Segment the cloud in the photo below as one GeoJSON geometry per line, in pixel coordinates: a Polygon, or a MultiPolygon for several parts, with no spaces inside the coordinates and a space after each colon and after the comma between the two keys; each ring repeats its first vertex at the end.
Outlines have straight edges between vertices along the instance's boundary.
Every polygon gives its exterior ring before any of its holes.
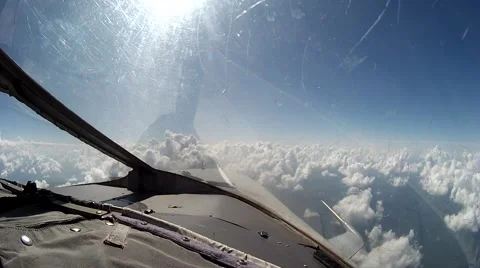
{"type": "Polygon", "coordinates": [[[303,186],[299,184],[297,184],[293,189],[293,191],[300,191],[304,190],[303,186]]]}
{"type": "Polygon", "coordinates": [[[402,177],[393,177],[395,178],[391,178],[389,181],[390,184],[395,187],[400,187],[405,186],[408,182],[408,178],[402,177]]]}
{"type": "Polygon", "coordinates": [[[63,184],[62,184],[55,186],[59,188],[63,187],[67,187],[73,185],[72,183],[68,181],[69,182],[67,182],[63,184]]]}
{"type": "Polygon", "coordinates": [[[341,180],[348,186],[353,187],[358,187],[363,188],[367,187],[371,185],[375,179],[375,177],[369,177],[357,172],[356,171],[353,175],[349,175],[341,180]]]}
{"type": "Polygon", "coordinates": [[[354,256],[354,260],[358,263],[361,268],[365,267],[372,268],[378,267],[393,268],[420,267],[421,265],[422,254],[420,253],[421,248],[414,244],[414,231],[412,230],[406,235],[397,238],[395,233],[390,230],[387,232],[382,232],[382,225],[378,225],[373,227],[371,231],[366,233],[368,244],[370,250],[368,252],[364,250],[360,251],[354,256]]]}
{"type": "Polygon", "coordinates": [[[318,212],[313,211],[308,208],[307,208],[304,213],[304,218],[317,217],[319,217],[320,216],[318,212]]]}
{"type": "MultiPolygon", "coordinates": [[[[214,144],[204,144],[192,136],[177,134],[167,131],[163,141],[153,139],[144,144],[123,144],[123,146],[148,163],[156,168],[168,170],[215,167],[217,163],[225,170],[233,170],[249,177],[269,188],[295,192],[295,194],[311,194],[310,183],[334,182],[343,187],[333,208],[344,219],[355,226],[362,226],[370,230],[371,226],[380,223],[384,216],[384,202],[372,194],[372,190],[379,191],[376,186],[381,183],[392,189],[382,189],[382,192],[394,191],[396,187],[404,187],[411,183],[418,185],[428,194],[435,196],[443,196],[460,205],[458,213],[445,215],[444,220],[448,227],[454,231],[465,230],[477,231],[480,220],[480,211],[478,203],[480,190],[480,153],[451,154],[437,147],[414,153],[405,149],[384,151],[370,147],[327,147],[311,144],[295,145],[267,142],[246,143],[226,141],[214,144]]],[[[64,145],[42,144],[33,142],[0,140],[0,176],[7,177],[14,176],[23,177],[28,175],[36,179],[37,184],[47,187],[51,185],[61,187],[84,183],[98,182],[126,175],[130,169],[118,162],[84,145],[64,145]],[[54,178],[72,178],[54,182],[54,178]]],[[[415,245],[413,231],[398,237],[393,231],[383,232],[380,225],[374,227],[366,235],[369,247],[361,252],[355,257],[362,267],[417,267],[421,259],[420,248],[415,245]]],[[[320,217],[314,206],[297,213],[306,218],[320,217]]]]}
{"type": "Polygon", "coordinates": [[[337,177],[337,174],[329,172],[328,170],[325,170],[321,172],[321,175],[325,177],[337,177]]]}
{"type": "MultiPolygon", "coordinates": [[[[382,215],[379,204],[372,204],[372,190],[376,183],[386,182],[393,187],[404,187],[411,182],[419,185],[427,194],[445,196],[461,207],[459,212],[445,215],[444,220],[448,227],[454,231],[465,230],[478,231],[480,220],[480,211],[478,203],[480,199],[480,153],[451,154],[437,147],[414,153],[405,149],[384,151],[371,147],[340,147],[332,148],[314,144],[298,145],[291,145],[268,142],[244,143],[227,141],[214,144],[203,144],[193,136],[177,134],[167,131],[163,141],[153,139],[144,144],[124,144],[123,146],[148,163],[156,168],[168,170],[215,167],[217,163],[226,169],[233,170],[249,177],[268,187],[299,192],[309,190],[304,188],[306,181],[331,182],[337,181],[349,188],[346,196],[341,196],[335,208],[349,221],[361,223],[370,222],[382,215]]],[[[28,178],[32,180],[45,180],[48,184],[65,186],[67,182],[63,178],[76,177],[78,181],[70,181],[71,184],[97,182],[126,175],[130,169],[118,162],[84,145],[65,145],[38,143],[20,140],[16,141],[0,140],[0,176],[10,178],[28,178]]]]}
{"type": "Polygon", "coordinates": [[[81,144],[76,145],[44,143],[20,140],[16,141],[0,140],[0,176],[12,179],[35,180],[43,185],[42,182],[55,185],[64,178],[70,177],[71,182],[74,182],[72,176],[81,178],[77,183],[85,183],[104,180],[114,177],[124,176],[130,169],[122,164],[85,145],[81,144]]]}
{"type": "Polygon", "coordinates": [[[435,147],[426,153],[423,159],[424,164],[421,173],[421,184],[424,190],[432,195],[448,195],[451,200],[462,207],[458,213],[444,216],[444,220],[449,228],[455,231],[464,229],[478,232],[480,224],[480,207],[478,201],[480,198],[480,153],[473,153],[465,152],[460,155],[449,154],[438,147],[435,147]]]}
{"type": "Polygon", "coordinates": [[[370,206],[372,198],[371,189],[369,188],[365,190],[360,190],[356,189],[357,192],[351,191],[353,193],[340,200],[337,204],[333,206],[333,210],[337,212],[346,222],[353,224],[364,224],[370,221],[375,218],[375,212],[370,206]]]}
{"type": "Polygon", "coordinates": [[[447,194],[449,190],[452,185],[456,175],[460,175],[461,170],[456,169],[457,164],[461,164],[455,161],[457,160],[451,158],[447,153],[442,151],[439,147],[435,147],[424,156],[425,164],[421,173],[422,178],[421,183],[424,189],[429,193],[433,195],[443,195],[447,194]]]}
{"type": "Polygon", "coordinates": [[[383,201],[379,200],[376,203],[376,207],[375,216],[378,222],[379,221],[383,218],[384,209],[383,205],[383,201]]]}
{"type": "Polygon", "coordinates": [[[49,184],[44,180],[38,181],[40,180],[35,180],[35,181],[37,188],[48,188],[49,186],[49,184]]]}

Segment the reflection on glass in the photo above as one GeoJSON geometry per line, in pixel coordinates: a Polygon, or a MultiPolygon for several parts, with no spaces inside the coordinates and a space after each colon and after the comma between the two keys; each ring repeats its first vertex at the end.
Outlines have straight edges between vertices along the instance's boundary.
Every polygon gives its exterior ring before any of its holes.
{"type": "Polygon", "coordinates": [[[0,177],[24,183],[28,181],[35,181],[40,188],[69,186],[79,184],[99,182],[125,176],[130,169],[117,161],[80,142],[47,121],[13,98],[0,92],[0,177]]]}
{"type": "MultiPolygon", "coordinates": [[[[478,78],[475,74],[479,61],[477,50],[480,41],[475,33],[477,4],[470,1],[326,1],[215,1],[211,0],[147,1],[65,1],[54,3],[38,0],[7,1],[0,4],[0,44],[19,65],[56,97],[90,123],[155,168],[171,170],[222,168],[229,183],[306,229],[311,229],[362,267],[452,267],[479,266],[478,246],[480,175],[478,136],[478,78]],[[339,242],[346,229],[323,202],[358,232],[364,241],[354,255],[339,242]],[[256,188],[257,184],[267,189],[273,199],[256,188]]],[[[42,129],[41,123],[21,124],[0,114],[2,121],[1,173],[11,175],[12,166],[24,176],[33,166],[20,167],[19,161],[4,161],[13,149],[4,144],[17,137],[52,143],[71,143],[63,140],[44,140],[43,136],[32,136],[32,129],[42,129]]],[[[105,178],[124,174],[124,167],[87,160],[85,148],[72,150],[69,146],[50,148],[50,154],[60,154],[77,172],[75,179],[88,181],[102,171],[105,178]]],[[[72,176],[70,171],[62,179],[50,184],[64,183],[72,176]]]]}

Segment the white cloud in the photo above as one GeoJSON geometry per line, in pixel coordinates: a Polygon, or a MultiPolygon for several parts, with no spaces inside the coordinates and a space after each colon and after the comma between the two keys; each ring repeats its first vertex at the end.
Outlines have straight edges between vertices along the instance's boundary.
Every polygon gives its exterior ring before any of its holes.
{"type": "Polygon", "coordinates": [[[325,177],[337,177],[337,174],[329,172],[328,170],[323,170],[325,171],[321,172],[321,175],[325,177]]]}
{"type": "MultiPolygon", "coordinates": [[[[218,163],[226,170],[235,170],[267,186],[306,193],[306,182],[316,180],[334,181],[349,187],[348,191],[333,208],[340,215],[349,223],[361,225],[379,223],[384,213],[384,203],[380,200],[373,202],[372,190],[377,183],[384,181],[394,187],[404,187],[411,181],[420,185],[427,194],[445,196],[461,206],[461,210],[456,214],[444,216],[444,220],[448,227],[454,231],[463,230],[479,231],[480,218],[480,153],[464,153],[460,155],[448,153],[437,147],[426,151],[414,154],[406,149],[385,151],[369,148],[352,148],[344,147],[330,148],[317,145],[290,145],[267,142],[247,143],[235,142],[223,142],[215,144],[203,144],[193,137],[166,132],[164,141],[152,140],[146,144],[124,145],[129,150],[156,168],[170,170],[211,167],[218,163]]],[[[126,175],[130,169],[100,153],[83,145],[59,146],[21,141],[16,142],[0,140],[0,176],[7,177],[14,174],[38,176],[37,184],[45,187],[56,184],[49,180],[69,172],[65,178],[72,178],[57,187],[69,186],[80,183],[96,182],[126,175]],[[43,177],[50,176],[48,180],[43,177]]],[[[362,267],[418,267],[421,259],[420,248],[415,246],[413,231],[406,235],[397,237],[393,231],[383,232],[380,226],[376,226],[367,235],[369,246],[368,251],[362,251],[355,257],[362,267]]],[[[309,208],[304,211],[304,217],[319,217],[319,213],[309,208]]]]}
{"type": "Polygon", "coordinates": [[[73,185],[70,181],[67,181],[66,183],[58,185],[55,187],[62,188],[60,187],[65,187],[73,185]]]}
{"type": "Polygon", "coordinates": [[[317,217],[319,217],[320,216],[318,212],[313,211],[308,208],[307,208],[304,213],[304,218],[317,217]]]}
{"type": "Polygon", "coordinates": [[[375,216],[377,219],[377,221],[379,221],[383,218],[384,210],[383,205],[383,201],[379,200],[376,203],[376,207],[375,216]]]}
{"type": "Polygon", "coordinates": [[[40,180],[35,180],[35,181],[37,188],[48,188],[49,186],[49,184],[44,180],[38,181],[40,180]]]}
{"type": "Polygon", "coordinates": [[[372,196],[370,187],[368,189],[349,195],[342,199],[337,204],[333,206],[333,210],[337,212],[346,222],[353,224],[364,224],[371,220],[375,218],[375,213],[370,206],[372,196]]]}
{"type": "Polygon", "coordinates": [[[297,184],[293,189],[293,191],[300,191],[304,190],[303,186],[299,184],[297,184]]]}
{"type": "MultiPolygon", "coordinates": [[[[377,181],[385,181],[395,187],[405,187],[413,177],[422,187],[428,194],[447,196],[454,202],[460,205],[461,209],[457,214],[446,215],[444,219],[448,227],[455,231],[465,229],[478,232],[480,221],[480,209],[478,203],[480,199],[480,153],[449,154],[438,147],[414,154],[406,149],[385,151],[375,148],[324,147],[320,145],[290,145],[267,142],[247,143],[235,142],[223,142],[215,144],[203,144],[192,136],[176,134],[166,131],[164,141],[152,140],[146,144],[124,145],[129,150],[156,168],[170,170],[211,167],[218,163],[227,170],[235,170],[267,186],[296,191],[305,191],[303,182],[307,180],[340,180],[344,184],[351,188],[345,197],[336,206],[348,220],[363,222],[378,218],[381,213],[370,208],[372,195],[370,190],[377,181]]],[[[27,177],[45,181],[53,185],[61,183],[59,178],[75,176],[78,180],[69,183],[83,183],[96,182],[126,175],[130,169],[93,149],[83,145],[60,145],[20,141],[0,140],[0,176],[10,178],[27,177]]]]}
{"type": "Polygon", "coordinates": [[[397,238],[395,233],[390,230],[387,232],[382,232],[382,227],[377,224],[367,235],[368,244],[370,251],[368,252],[364,250],[359,252],[354,256],[354,260],[359,263],[361,268],[373,268],[377,267],[388,268],[395,268],[420,267],[421,263],[422,255],[419,247],[414,244],[414,231],[412,230],[406,235],[397,238]]]}
{"type": "Polygon", "coordinates": [[[465,152],[460,155],[450,154],[436,147],[426,153],[423,160],[424,164],[421,174],[421,184],[424,190],[433,195],[445,195],[449,194],[450,199],[454,202],[461,205],[462,209],[456,214],[450,215],[445,215],[444,219],[448,227],[455,231],[466,229],[475,232],[479,231],[480,221],[480,206],[478,200],[480,200],[480,153],[471,153],[465,152]]]}
{"type": "Polygon", "coordinates": [[[391,179],[390,178],[389,182],[392,186],[397,187],[405,186],[408,182],[408,178],[404,177],[395,177],[391,179]]]}
{"type": "Polygon", "coordinates": [[[91,148],[84,145],[72,145],[62,144],[40,143],[22,140],[16,141],[0,140],[0,176],[13,179],[18,178],[33,180],[38,179],[37,182],[41,183],[52,184],[52,180],[59,181],[63,177],[70,176],[74,174],[82,179],[78,183],[84,183],[108,179],[110,177],[123,176],[128,172],[129,168],[91,148]],[[103,175],[98,172],[95,172],[95,168],[100,169],[103,175]]]}
{"type": "Polygon", "coordinates": [[[374,182],[375,178],[376,177],[372,177],[366,176],[356,171],[353,175],[349,175],[343,178],[342,180],[347,186],[354,187],[364,188],[369,186],[374,182]]]}

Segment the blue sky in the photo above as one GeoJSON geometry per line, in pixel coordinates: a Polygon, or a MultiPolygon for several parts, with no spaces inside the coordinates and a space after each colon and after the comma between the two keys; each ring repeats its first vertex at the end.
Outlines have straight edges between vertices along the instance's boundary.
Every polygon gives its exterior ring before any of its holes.
{"type": "MultiPolygon", "coordinates": [[[[187,49],[202,50],[203,65],[210,73],[204,75],[200,97],[218,104],[217,111],[198,106],[198,111],[209,111],[214,118],[196,122],[203,129],[209,129],[203,136],[230,139],[239,133],[253,133],[254,139],[334,139],[342,135],[369,140],[398,140],[478,142],[480,103],[477,72],[480,60],[477,12],[480,4],[470,1],[430,1],[392,0],[312,1],[265,1],[253,6],[257,1],[234,2],[233,8],[228,3],[208,2],[207,8],[200,11],[204,24],[199,24],[195,17],[174,25],[185,31],[173,30],[148,19],[156,14],[141,12],[126,3],[122,13],[107,2],[100,1],[102,9],[91,6],[82,7],[85,13],[79,13],[77,4],[43,7],[44,1],[19,2],[13,37],[9,39],[9,26],[0,30],[0,41],[14,47],[11,54],[27,71],[58,98],[96,127],[118,141],[135,141],[159,115],[172,112],[181,87],[173,78],[180,62],[177,57],[187,49]],[[200,34],[198,44],[196,39],[197,27],[207,27],[200,34]],[[99,19],[88,19],[95,13],[99,19]],[[249,10],[240,17],[242,10],[249,10]]],[[[2,96],[0,109],[3,135],[45,139],[51,138],[52,130],[29,132],[32,117],[11,108],[13,101],[2,96]]],[[[4,12],[2,20],[6,26],[9,21],[4,12]]],[[[202,73],[198,65],[194,71],[202,73]]]]}

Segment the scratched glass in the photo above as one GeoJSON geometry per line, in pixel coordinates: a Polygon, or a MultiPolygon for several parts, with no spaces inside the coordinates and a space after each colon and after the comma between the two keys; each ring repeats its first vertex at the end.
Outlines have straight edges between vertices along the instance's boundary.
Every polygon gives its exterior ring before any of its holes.
{"type": "MultiPolygon", "coordinates": [[[[155,168],[169,170],[221,168],[226,183],[241,190],[268,206],[276,208],[278,198],[288,209],[277,212],[306,229],[311,228],[344,256],[365,267],[479,267],[480,181],[480,149],[478,145],[480,98],[478,69],[480,65],[479,4],[473,1],[329,0],[231,0],[227,1],[197,0],[158,1],[152,0],[104,0],[84,1],[0,0],[0,45],[27,73],[67,106],[95,127],[155,168]]],[[[41,170],[43,178],[50,187],[104,180],[124,175],[129,169],[86,148],[60,131],[53,131],[36,115],[4,96],[0,96],[0,147],[0,174],[5,177],[41,170]],[[58,164],[30,161],[27,165],[12,155],[19,140],[31,142],[21,150],[49,157],[58,164]]]]}

